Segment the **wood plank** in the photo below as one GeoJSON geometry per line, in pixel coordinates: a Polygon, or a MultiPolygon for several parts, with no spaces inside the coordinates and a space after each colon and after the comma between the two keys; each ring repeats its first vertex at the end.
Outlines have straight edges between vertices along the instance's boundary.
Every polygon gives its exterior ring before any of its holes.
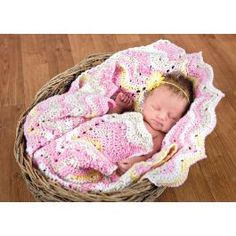
{"type": "Polygon", "coordinates": [[[68,35],[69,41],[71,47],[71,51],[74,62],[77,64],[82,60],[88,56],[88,55],[96,53],[95,51],[95,47],[91,35],[86,35],[80,34],[82,35],[68,35]]]}
{"type": "Polygon", "coordinates": [[[20,39],[18,35],[0,35],[0,83],[0,107],[19,104],[24,104],[24,88],[23,84],[22,65],[20,49],[20,39]]]}
{"type": "Polygon", "coordinates": [[[68,37],[64,35],[21,35],[22,55],[23,71],[24,79],[25,99],[25,103],[27,107],[31,103],[36,93],[41,87],[53,77],[74,65],[73,59],[71,54],[71,50],[69,42],[68,37]]]}
{"type": "Polygon", "coordinates": [[[13,151],[14,147],[15,136],[16,124],[19,117],[21,113],[24,109],[24,106],[20,105],[14,105],[8,106],[1,107],[0,126],[0,154],[1,152],[0,165],[1,169],[0,174],[0,201],[34,201],[33,197],[27,188],[25,182],[22,177],[20,169],[16,162],[13,151]]]}
{"type": "Polygon", "coordinates": [[[24,83],[22,70],[21,49],[21,44],[19,35],[0,35],[0,76],[1,80],[0,89],[0,144],[0,151],[1,155],[0,162],[0,201],[18,201],[22,200],[27,201],[34,200],[26,188],[24,180],[22,179],[20,170],[16,163],[13,151],[15,136],[16,123],[19,115],[24,109],[24,83]]]}

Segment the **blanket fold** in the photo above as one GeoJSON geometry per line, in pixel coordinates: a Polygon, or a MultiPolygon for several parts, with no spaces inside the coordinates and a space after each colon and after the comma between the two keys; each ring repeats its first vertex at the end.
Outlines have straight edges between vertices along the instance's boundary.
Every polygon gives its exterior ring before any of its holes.
{"type": "Polygon", "coordinates": [[[84,122],[89,118],[100,116],[107,113],[108,109],[116,106],[114,100],[99,94],[94,94],[90,92],[79,91],[74,93],[70,92],[64,94],[51,97],[35,106],[29,113],[25,122],[24,126],[25,134],[27,141],[27,152],[32,156],[35,151],[42,147],[46,145],[51,141],[56,139],[61,136],[70,131],[84,122]]]}

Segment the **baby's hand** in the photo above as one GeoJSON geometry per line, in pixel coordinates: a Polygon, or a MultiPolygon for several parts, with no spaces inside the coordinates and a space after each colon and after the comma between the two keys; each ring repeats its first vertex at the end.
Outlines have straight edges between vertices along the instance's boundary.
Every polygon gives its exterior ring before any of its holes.
{"type": "Polygon", "coordinates": [[[130,158],[120,161],[117,163],[118,167],[116,174],[117,173],[120,177],[123,174],[129,169],[136,163],[148,160],[151,156],[150,154],[146,154],[146,155],[130,157],[130,158]]]}
{"type": "Polygon", "coordinates": [[[118,175],[122,175],[123,174],[129,169],[136,163],[139,162],[139,159],[136,159],[136,156],[135,158],[131,158],[120,161],[117,163],[118,167],[117,172],[118,175]]]}
{"type": "Polygon", "coordinates": [[[126,94],[125,94],[121,92],[117,95],[117,96],[115,100],[116,103],[119,108],[120,106],[120,108],[125,110],[129,110],[133,108],[133,99],[126,94]]]}

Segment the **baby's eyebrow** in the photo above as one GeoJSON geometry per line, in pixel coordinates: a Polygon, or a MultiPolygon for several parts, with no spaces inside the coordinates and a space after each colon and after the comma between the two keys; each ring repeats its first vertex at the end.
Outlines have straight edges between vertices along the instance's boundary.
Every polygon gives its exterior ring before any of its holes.
{"type": "Polygon", "coordinates": [[[152,105],[155,109],[159,108],[159,105],[155,104],[152,104],[152,105]]]}

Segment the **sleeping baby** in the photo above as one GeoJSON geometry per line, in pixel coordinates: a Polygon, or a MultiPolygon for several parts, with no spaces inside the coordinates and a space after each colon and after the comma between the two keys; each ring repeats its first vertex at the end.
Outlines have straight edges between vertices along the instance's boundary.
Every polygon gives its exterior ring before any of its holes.
{"type": "Polygon", "coordinates": [[[188,110],[193,100],[193,85],[190,79],[181,74],[172,73],[159,77],[158,83],[154,82],[146,91],[141,112],[134,111],[134,100],[124,93],[119,93],[113,100],[109,98],[116,106],[109,109],[105,115],[87,119],[77,127],[54,141],[52,141],[34,153],[34,158],[35,164],[43,166],[49,166],[58,177],[68,181],[74,181],[77,183],[87,183],[99,181],[101,175],[95,176],[88,174],[88,170],[96,170],[104,176],[122,175],[137,162],[145,161],[160,150],[162,141],[165,135],[188,110]]]}
{"type": "MultiPolygon", "coordinates": [[[[146,128],[151,135],[153,143],[153,147],[152,151],[145,155],[131,157],[122,160],[117,163],[118,165],[117,174],[120,175],[124,173],[134,164],[141,161],[145,161],[160,150],[162,141],[168,131],[176,124],[178,120],[185,115],[194,99],[194,92],[193,85],[190,79],[182,74],[175,72],[165,75],[160,85],[147,93],[144,101],[142,113],[143,117],[143,121],[146,128]]],[[[125,93],[120,92],[117,96],[115,100],[117,106],[109,110],[107,114],[116,113],[121,114],[121,113],[133,110],[133,99],[125,93]]]]}

